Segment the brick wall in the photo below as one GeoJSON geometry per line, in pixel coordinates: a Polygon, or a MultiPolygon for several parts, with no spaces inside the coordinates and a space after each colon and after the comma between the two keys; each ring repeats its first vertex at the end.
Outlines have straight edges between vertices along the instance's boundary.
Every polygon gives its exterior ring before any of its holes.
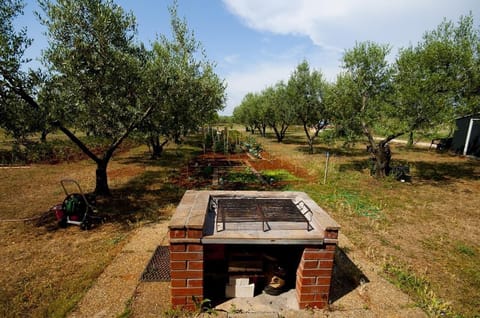
{"type": "Polygon", "coordinates": [[[170,230],[170,254],[171,276],[171,303],[173,307],[182,308],[190,310],[196,310],[193,298],[200,302],[203,300],[203,260],[204,258],[203,245],[199,242],[202,235],[202,230],[180,229],[170,230]]]}
{"type": "MultiPolygon", "coordinates": [[[[297,299],[300,309],[311,308],[323,308],[328,305],[330,288],[336,245],[335,243],[327,243],[319,246],[306,246],[304,250],[297,270],[296,281],[296,289],[297,299]]],[[[336,239],[338,234],[336,231],[328,231],[324,236],[332,239],[336,239]]]]}
{"type": "MultiPolygon", "coordinates": [[[[173,307],[182,308],[189,310],[196,310],[193,298],[200,302],[203,300],[204,294],[204,247],[201,243],[199,237],[203,234],[201,230],[177,230],[170,230],[171,295],[171,303],[173,307]]],[[[326,243],[322,245],[306,246],[303,251],[296,274],[296,292],[298,304],[300,309],[311,308],[323,308],[328,305],[330,288],[336,245],[335,243],[326,243]]],[[[327,237],[334,239],[335,233],[326,233],[327,237]]]]}

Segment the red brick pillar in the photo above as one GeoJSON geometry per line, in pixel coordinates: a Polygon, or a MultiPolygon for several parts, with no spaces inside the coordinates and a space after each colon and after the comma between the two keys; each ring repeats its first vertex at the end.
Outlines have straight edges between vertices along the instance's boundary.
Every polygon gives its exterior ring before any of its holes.
{"type": "MultiPolygon", "coordinates": [[[[305,247],[297,270],[296,287],[297,299],[300,309],[309,308],[323,308],[328,305],[331,280],[332,275],[336,243],[325,243],[322,245],[305,247]]],[[[333,238],[338,233],[325,233],[326,238],[333,238]]]]}
{"type": "Polygon", "coordinates": [[[171,302],[173,307],[182,308],[189,310],[196,310],[194,300],[200,302],[203,300],[203,246],[200,242],[202,235],[202,230],[180,229],[170,229],[170,254],[171,276],[171,302]]]}

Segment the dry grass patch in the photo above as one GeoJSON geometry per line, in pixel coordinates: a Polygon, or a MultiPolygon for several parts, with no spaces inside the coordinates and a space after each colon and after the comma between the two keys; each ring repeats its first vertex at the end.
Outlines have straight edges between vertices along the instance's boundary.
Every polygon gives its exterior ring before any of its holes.
{"type": "Polygon", "coordinates": [[[65,230],[53,232],[42,231],[32,225],[14,224],[1,224],[2,231],[5,235],[0,246],[2,273],[0,280],[2,285],[0,309],[0,314],[4,317],[61,317],[74,307],[76,303],[86,291],[121,247],[121,237],[126,237],[124,232],[114,225],[104,225],[101,230],[97,231],[82,232],[77,228],[72,227],[65,230]]]}
{"type": "MultiPolygon", "coordinates": [[[[304,191],[328,211],[342,226],[341,231],[369,258],[383,269],[383,274],[415,298],[418,305],[431,313],[472,317],[479,314],[480,302],[480,248],[480,211],[480,162],[421,149],[410,150],[400,146],[392,147],[393,164],[407,164],[411,167],[412,183],[401,183],[392,179],[376,180],[369,175],[368,155],[361,144],[349,149],[334,146],[316,145],[314,155],[307,154],[302,132],[289,135],[284,145],[270,139],[258,138],[269,154],[264,163],[257,163],[260,170],[283,169],[303,181],[285,183],[285,189],[304,191]],[[328,174],[324,185],[326,150],[330,153],[328,174]]],[[[181,169],[195,153],[194,148],[169,149],[160,161],[151,162],[145,148],[140,147],[115,158],[109,167],[110,183],[114,197],[99,201],[99,210],[109,216],[109,222],[89,232],[82,232],[76,227],[53,231],[24,222],[0,222],[0,265],[4,269],[0,275],[0,315],[8,317],[39,316],[63,317],[72,309],[102,271],[118,252],[134,227],[168,217],[184,192],[179,183],[170,182],[180,177],[181,169]]],[[[75,163],[53,165],[36,165],[23,169],[0,169],[0,219],[27,218],[41,215],[53,204],[63,200],[64,195],[58,181],[63,178],[77,179],[86,191],[93,190],[95,166],[87,160],[75,163]]]]}
{"type": "Polygon", "coordinates": [[[65,196],[59,182],[66,177],[77,180],[85,191],[89,192],[94,189],[95,173],[95,165],[89,161],[51,165],[33,165],[23,168],[0,169],[0,266],[2,270],[0,277],[0,317],[63,317],[73,309],[103,270],[117,254],[127,240],[132,229],[145,223],[168,218],[182,194],[182,189],[171,185],[169,181],[173,171],[194,153],[195,149],[186,147],[181,150],[167,149],[164,157],[157,161],[149,161],[146,147],[140,147],[115,157],[109,166],[109,182],[114,197],[98,200],[98,211],[107,217],[107,222],[90,231],[81,231],[76,225],[63,229],[57,229],[53,219],[44,226],[36,226],[35,222],[24,222],[18,219],[42,216],[53,205],[62,201],[65,196]],[[15,218],[17,222],[9,222],[15,218]]]}
{"type": "Polygon", "coordinates": [[[342,230],[366,255],[384,268],[384,274],[415,298],[418,305],[433,315],[440,314],[474,317],[479,315],[480,301],[480,249],[478,243],[480,239],[480,196],[480,161],[418,148],[408,149],[403,146],[392,145],[392,165],[410,165],[412,183],[402,183],[391,178],[376,180],[369,175],[368,155],[364,145],[360,143],[349,149],[334,146],[316,145],[314,154],[308,154],[300,133],[295,133],[287,139],[287,144],[279,144],[270,139],[258,138],[272,158],[281,158],[306,169],[310,173],[309,183],[292,185],[291,189],[305,191],[330,213],[342,225],[342,230]],[[324,185],[326,150],[330,153],[328,175],[324,185]]]}

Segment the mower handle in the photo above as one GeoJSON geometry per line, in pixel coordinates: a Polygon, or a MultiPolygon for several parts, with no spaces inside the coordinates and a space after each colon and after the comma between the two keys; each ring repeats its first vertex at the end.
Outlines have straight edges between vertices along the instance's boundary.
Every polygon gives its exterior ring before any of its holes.
{"type": "Polygon", "coordinates": [[[72,179],[62,179],[60,182],[62,187],[64,191],[67,196],[70,194],[67,189],[66,185],[67,183],[71,183],[76,185],[78,189],[80,194],[85,197],[83,191],[81,187],[77,181],[72,179]]]}
{"type": "Polygon", "coordinates": [[[97,212],[96,211],[95,207],[91,205],[91,204],[87,199],[80,185],[76,180],[70,179],[62,179],[60,182],[63,189],[67,197],[71,194],[73,194],[68,192],[66,184],[69,183],[75,184],[78,189],[78,192],[82,197],[87,207],[89,207],[93,212],[97,212]]]}

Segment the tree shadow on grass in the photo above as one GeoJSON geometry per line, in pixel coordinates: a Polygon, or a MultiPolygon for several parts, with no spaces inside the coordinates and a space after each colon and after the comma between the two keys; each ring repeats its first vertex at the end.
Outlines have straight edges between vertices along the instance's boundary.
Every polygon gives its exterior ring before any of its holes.
{"type": "MultiPolygon", "coordinates": [[[[91,217],[89,222],[94,229],[104,223],[118,223],[127,228],[141,222],[154,222],[168,218],[172,210],[180,201],[184,193],[184,189],[168,181],[170,171],[147,171],[133,178],[123,186],[111,189],[111,197],[97,197],[95,207],[97,213],[88,212],[91,217]]],[[[55,211],[51,210],[39,216],[39,218],[32,219],[32,223],[37,227],[44,227],[49,231],[54,231],[59,229],[58,222],[55,216],[55,211]]]]}
{"type": "Polygon", "coordinates": [[[415,168],[414,177],[417,179],[428,181],[435,181],[448,182],[455,179],[468,180],[480,180],[480,165],[466,162],[452,163],[445,163],[418,161],[410,162],[411,167],[415,168]]]}
{"type": "MultiPolygon", "coordinates": [[[[149,160],[149,153],[144,152],[118,158],[115,160],[124,166],[133,165],[145,167],[153,167],[154,169],[145,171],[132,177],[127,183],[117,187],[111,187],[111,197],[97,197],[95,207],[99,214],[92,214],[95,226],[103,223],[117,223],[128,225],[143,221],[150,222],[169,217],[170,206],[178,204],[185,190],[181,186],[174,182],[182,168],[190,158],[199,152],[191,149],[184,149],[180,152],[169,148],[159,160],[149,160]]],[[[57,230],[58,226],[54,211],[50,210],[40,215],[31,222],[38,227],[43,226],[50,230],[57,230]]],[[[124,169],[120,168],[116,170],[122,171],[124,169]]]]}
{"type": "MultiPolygon", "coordinates": [[[[307,141],[305,136],[293,135],[289,135],[287,134],[284,138],[282,142],[282,143],[287,144],[305,144],[307,141]]],[[[275,139],[276,141],[276,137],[274,137],[275,139]]]]}
{"type": "Polygon", "coordinates": [[[368,154],[365,149],[366,148],[361,148],[339,147],[334,147],[336,148],[328,147],[323,145],[319,145],[314,147],[314,151],[317,153],[324,153],[329,152],[331,156],[357,157],[364,157],[368,155],[368,154]]]}
{"type": "Polygon", "coordinates": [[[107,222],[112,222],[126,224],[130,224],[142,221],[154,221],[165,218],[169,216],[162,211],[169,206],[178,204],[185,191],[176,185],[168,182],[168,172],[164,171],[147,171],[135,177],[121,187],[117,188],[111,190],[112,196],[107,198],[103,198],[98,201],[97,207],[101,214],[106,217],[107,222]]]}
{"type": "Polygon", "coordinates": [[[148,170],[134,177],[121,186],[111,189],[111,197],[101,198],[98,201],[97,206],[102,215],[106,216],[108,222],[117,222],[125,224],[129,224],[141,221],[154,221],[170,216],[162,214],[166,207],[178,204],[185,191],[182,187],[175,182],[182,168],[192,158],[200,152],[195,149],[187,148],[180,151],[173,149],[166,149],[161,157],[154,160],[149,158],[149,153],[145,153],[137,154],[119,159],[120,163],[125,165],[134,164],[141,165],[145,167],[157,167],[162,169],[148,170]]]}
{"type": "Polygon", "coordinates": [[[338,165],[339,172],[354,171],[362,172],[363,170],[368,169],[372,166],[369,159],[360,159],[358,160],[353,160],[347,163],[342,163],[338,165]]]}
{"type": "Polygon", "coordinates": [[[188,148],[182,149],[181,150],[169,149],[165,150],[160,157],[156,159],[152,159],[149,152],[134,155],[122,158],[118,160],[121,164],[142,164],[146,166],[156,167],[160,167],[175,168],[179,167],[179,161],[185,163],[201,153],[201,151],[197,149],[188,148]]]}
{"type": "MultiPolygon", "coordinates": [[[[452,162],[446,163],[438,162],[418,161],[396,160],[392,160],[391,167],[406,166],[410,167],[410,175],[417,181],[423,181],[438,182],[445,185],[449,184],[455,180],[480,180],[480,165],[475,162],[452,162]]],[[[363,160],[353,160],[347,163],[343,163],[339,165],[339,172],[352,171],[356,171],[360,172],[371,169],[372,165],[371,161],[368,158],[363,160]]]]}
{"type": "Polygon", "coordinates": [[[330,156],[334,156],[355,157],[364,157],[369,154],[362,148],[337,147],[332,147],[327,145],[321,144],[316,144],[313,148],[313,154],[310,153],[310,148],[306,145],[297,145],[296,150],[307,155],[311,154],[312,155],[317,155],[321,154],[325,155],[328,152],[330,156]]]}
{"type": "Polygon", "coordinates": [[[400,144],[396,143],[395,142],[394,147],[398,151],[415,153],[434,154],[440,156],[446,156],[451,157],[449,156],[454,156],[454,154],[447,151],[438,151],[434,148],[425,147],[421,146],[408,146],[404,144],[400,144]]]}

